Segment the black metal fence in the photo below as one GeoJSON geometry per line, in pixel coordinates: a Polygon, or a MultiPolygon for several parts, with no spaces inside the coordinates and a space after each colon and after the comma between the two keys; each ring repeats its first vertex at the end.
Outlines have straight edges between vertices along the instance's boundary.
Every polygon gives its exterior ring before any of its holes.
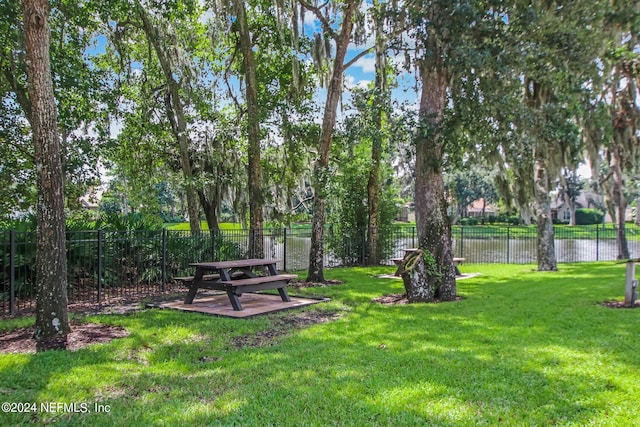
{"type": "MultiPolygon", "coordinates": [[[[173,277],[189,275],[193,273],[190,263],[202,261],[223,260],[252,257],[256,250],[249,245],[253,241],[248,230],[223,230],[214,233],[206,232],[194,235],[184,231],[164,230],[158,231],[69,231],[67,237],[68,279],[69,303],[103,302],[122,297],[137,297],[181,289],[173,282],[173,277]]],[[[536,229],[532,227],[461,226],[453,228],[452,235],[455,256],[465,258],[467,263],[530,263],[536,261],[536,229]]],[[[0,233],[0,316],[31,310],[35,305],[35,233],[7,231],[0,233]]],[[[556,254],[559,262],[577,262],[617,259],[616,230],[609,225],[556,228],[556,254]]],[[[263,229],[264,257],[280,260],[277,268],[288,271],[307,269],[312,231],[308,228],[295,229],[263,229]]],[[[366,260],[366,230],[335,230],[328,228],[325,242],[325,267],[363,264],[366,260]]],[[[395,226],[382,232],[380,249],[385,263],[391,265],[391,259],[404,256],[403,249],[417,247],[417,230],[410,226],[395,226]]],[[[628,227],[627,232],[629,247],[633,257],[639,257],[640,228],[628,227]]]]}

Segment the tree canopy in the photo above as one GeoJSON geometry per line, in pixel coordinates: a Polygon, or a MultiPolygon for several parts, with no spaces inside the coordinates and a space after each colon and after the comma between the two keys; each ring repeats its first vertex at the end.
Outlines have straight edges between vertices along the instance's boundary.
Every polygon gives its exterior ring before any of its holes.
{"type": "MultiPolygon", "coordinates": [[[[191,231],[197,233],[203,217],[214,230],[224,214],[254,230],[252,248],[262,257],[260,230],[267,224],[287,224],[295,218],[312,222],[309,280],[323,281],[325,227],[328,220],[341,226],[367,226],[366,259],[373,264],[382,261],[379,229],[392,222],[394,206],[415,202],[420,246],[433,256],[435,296],[455,297],[451,240],[452,202],[461,210],[476,199],[501,199],[500,205],[517,211],[538,225],[538,268],[555,270],[551,201],[556,182],[566,177],[588,158],[598,185],[618,222],[619,257],[625,257],[624,213],[638,166],[639,7],[636,2],[491,0],[382,2],[301,0],[80,2],[50,1],[50,54],[67,212],[79,209],[78,198],[111,177],[103,209],[152,213],[189,218],[191,231]]],[[[24,22],[18,0],[6,1],[1,4],[0,67],[0,220],[30,211],[37,198],[32,109],[26,75],[24,22]]]]}

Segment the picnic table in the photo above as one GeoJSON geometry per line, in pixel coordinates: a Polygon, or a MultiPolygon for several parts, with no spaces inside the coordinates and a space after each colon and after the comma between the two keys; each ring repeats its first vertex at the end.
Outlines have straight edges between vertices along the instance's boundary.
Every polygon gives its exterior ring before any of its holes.
{"type": "Polygon", "coordinates": [[[257,258],[228,261],[191,263],[190,266],[195,267],[195,276],[174,278],[190,287],[183,304],[192,304],[199,289],[206,289],[226,291],[234,311],[241,311],[242,307],[239,297],[244,293],[264,290],[277,289],[282,301],[287,302],[291,301],[286,291],[286,287],[290,280],[296,277],[296,275],[278,274],[276,266],[277,260],[258,259],[257,258]],[[267,274],[260,277],[254,270],[258,268],[264,269],[267,274]]]}
{"type": "MultiPolygon", "coordinates": [[[[391,260],[396,264],[397,268],[396,272],[393,274],[396,276],[401,276],[404,262],[404,258],[395,258],[391,260]]],[[[463,258],[453,257],[453,263],[454,267],[456,276],[461,276],[462,274],[460,271],[458,266],[466,260],[463,258]]],[[[412,253],[417,251],[417,248],[406,248],[402,250],[405,252],[405,258],[408,253],[412,253]]]]}

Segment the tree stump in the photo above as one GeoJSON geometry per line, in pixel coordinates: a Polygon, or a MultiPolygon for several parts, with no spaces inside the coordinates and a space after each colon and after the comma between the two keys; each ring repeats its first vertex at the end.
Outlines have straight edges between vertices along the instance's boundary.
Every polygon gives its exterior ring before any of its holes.
{"type": "Polygon", "coordinates": [[[624,305],[627,307],[634,307],[637,296],[637,288],[638,282],[635,278],[635,260],[628,260],[626,266],[625,294],[625,300],[624,305]]]}

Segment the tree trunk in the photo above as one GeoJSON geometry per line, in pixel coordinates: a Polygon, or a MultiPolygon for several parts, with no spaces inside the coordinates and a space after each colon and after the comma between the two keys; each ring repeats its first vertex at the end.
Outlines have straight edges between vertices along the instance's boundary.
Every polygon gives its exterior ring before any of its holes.
{"type": "Polygon", "coordinates": [[[568,199],[568,203],[570,211],[570,217],[569,226],[575,226],[576,224],[576,204],[575,200],[570,197],[568,199]]]}
{"type": "Polygon", "coordinates": [[[401,274],[407,295],[408,300],[412,302],[433,302],[436,298],[438,273],[435,267],[434,259],[429,253],[419,249],[418,251],[406,254],[401,274]],[[423,286],[415,286],[416,282],[424,284],[423,286]]]}
{"type": "Polygon", "coordinates": [[[249,31],[244,0],[235,0],[240,45],[243,57],[247,109],[248,129],[248,180],[249,200],[250,234],[249,246],[252,257],[264,258],[263,217],[263,196],[261,182],[261,146],[260,123],[257,87],[256,67],[250,31],[249,31]]]}
{"type": "Polygon", "coordinates": [[[437,59],[435,64],[421,64],[422,89],[419,114],[421,124],[416,138],[415,195],[416,225],[420,249],[432,255],[437,274],[426,275],[422,274],[414,275],[409,287],[408,295],[421,295],[430,294],[432,288],[434,297],[443,300],[455,300],[456,293],[455,271],[452,258],[452,250],[451,227],[447,212],[442,169],[443,149],[439,126],[442,120],[447,100],[448,74],[437,59]]]}
{"type": "Polygon", "coordinates": [[[198,191],[197,194],[204,212],[208,227],[210,231],[219,230],[219,220],[217,215],[217,211],[218,201],[210,202],[203,191],[198,191]]]}
{"type": "Polygon", "coordinates": [[[622,171],[620,149],[620,145],[615,145],[611,153],[611,165],[613,181],[613,200],[616,212],[616,218],[612,218],[617,222],[616,239],[617,248],[618,250],[617,259],[629,259],[630,255],[626,238],[625,217],[627,201],[624,195],[624,179],[622,171]]]}
{"type": "Polygon", "coordinates": [[[29,94],[32,116],[32,128],[37,176],[38,197],[37,208],[37,229],[36,278],[37,282],[35,338],[37,351],[66,348],[68,334],[70,330],[67,311],[67,270],[63,179],[57,123],[57,114],[51,77],[50,62],[50,29],[48,21],[48,2],[44,0],[23,0],[29,94]]]}
{"type": "MultiPolygon", "coordinates": [[[[536,139],[533,154],[534,169],[533,174],[533,188],[537,229],[537,255],[538,271],[556,271],[557,267],[555,251],[555,241],[551,210],[551,206],[549,193],[551,185],[548,168],[549,160],[547,156],[548,146],[556,142],[550,142],[538,133],[536,139]]],[[[541,115],[544,107],[552,95],[551,87],[528,78],[525,81],[525,100],[529,108],[541,115]]]]}
{"type": "Polygon", "coordinates": [[[324,282],[323,268],[324,262],[324,230],[326,222],[326,197],[318,197],[316,192],[313,202],[312,228],[310,254],[308,275],[306,281],[311,282],[324,282]]]}
{"type": "Polygon", "coordinates": [[[534,150],[534,192],[537,227],[537,251],[538,271],[557,271],[557,266],[555,252],[554,230],[553,226],[549,193],[550,181],[546,167],[547,161],[543,148],[536,147],[534,150]]]}
{"type": "Polygon", "coordinates": [[[143,29],[148,40],[152,45],[158,59],[167,83],[167,94],[165,98],[165,105],[170,123],[178,144],[182,171],[185,181],[185,189],[191,234],[200,234],[200,218],[196,193],[193,180],[193,175],[189,150],[189,142],[183,104],[180,95],[180,87],[174,76],[174,72],[166,53],[157,27],[152,24],[143,6],[138,3],[138,8],[143,25],[143,29]]]}
{"type": "Polygon", "coordinates": [[[331,79],[327,91],[327,98],[325,104],[319,144],[319,155],[314,167],[313,185],[314,195],[311,243],[307,281],[314,282],[324,282],[323,264],[324,254],[324,240],[326,220],[326,206],[329,180],[331,173],[329,169],[329,158],[333,133],[336,121],[337,107],[341,97],[343,85],[344,62],[353,26],[353,14],[359,2],[349,1],[345,6],[341,31],[336,41],[336,53],[333,63],[331,79]]]}
{"type": "MultiPolygon", "coordinates": [[[[380,221],[379,208],[380,180],[380,163],[382,159],[383,131],[383,121],[384,109],[383,105],[386,101],[386,54],[383,23],[381,19],[376,19],[375,72],[375,89],[374,93],[375,127],[376,131],[372,139],[371,164],[367,186],[368,202],[368,212],[366,260],[368,265],[376,265],[380,263],[379,233],[380,221]]],[[[380,6],[374,2],[375,8],[380,6]]]]}

